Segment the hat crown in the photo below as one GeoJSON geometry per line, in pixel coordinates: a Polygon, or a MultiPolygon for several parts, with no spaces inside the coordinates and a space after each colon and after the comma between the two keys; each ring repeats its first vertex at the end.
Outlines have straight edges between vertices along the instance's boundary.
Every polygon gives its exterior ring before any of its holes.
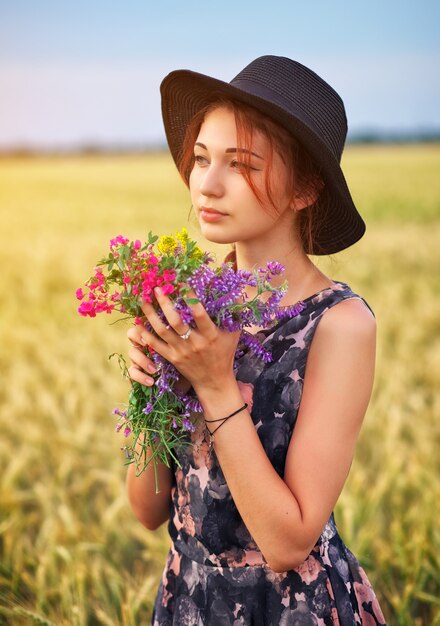
{"type": "Polygon", "coordinates": [[[265,92],[270,95],[272,101],[289,113],[296,112],[302,120],[323,142],[338,161],[340,161],[347,134],[347,120],[344,105],[340,96],[330,85],[314,72],[300,63],[286,57],[271,55],[266,55],[257,58],[250,63],[231,80],[230,84],[261,97],[265,97],[265,92]]]}

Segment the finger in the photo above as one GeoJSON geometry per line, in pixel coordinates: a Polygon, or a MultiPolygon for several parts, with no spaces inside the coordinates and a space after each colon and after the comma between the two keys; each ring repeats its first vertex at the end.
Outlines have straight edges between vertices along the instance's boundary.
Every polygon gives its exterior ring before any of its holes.
{"type": "MultiPolygon", "coordinates": [[[[147,303],[143,305],[143,309],[149,323],[155,332],[169,344],[172,344],[176,337],[176,333],[181,334],[185,333],[189,328],[181,321],[179,313],[175,310],[173,304],[168,297],[162,294],[161,296],[158,296],[158,303],[166,318],[164,322],[151,304],[147,303]],[[171,318],[173,321],[171,324],[171,318]]],[[[145,340],[145,332],[142,332],[142,340],[145,340]]]]}
{"type": "Polygon", "coordinates": [[[146,386],[152,386],[155,382],[153,378],[147,375],[140,369],[134,365],[131,365],[127,371],[130,379],[146,386]]]}
{"type": "Polygon", "coordinates": [[[190,289],[184,299],[191,311],[195,323],[199,331],[203,334],[208,337],[214,336],[217,330],[216,326],[209,316],[206,310],[193,290],[190,289]],[[199,300],[198,303],[194,303],[193,300],[199,300]]]}
{"type": "Polygon", "coordinates": [[[133,347],[129,350],[128,354],[132,362],[140,368],[141,368],[146,372],[153,374],[157,372],[157,368],[155,364],[149,359],[143,351],[144,350],[141,346],[140,348],[133,347]]]}
{"type": "MultiPolygon", "coordinates": [[[[180,314],[176,309],[174,303],[167,295],[163,294],[161,288],[155,288],[154,292],[156,297],[156,299],[166,320],[164,324],[167,329],[170,327],[180,335],[184,334],[188,329],[188,325],[182,321],[180,314]],[[168,327],[166,323],[166,322],[168,322],[168,327]]],[[[150,312],[152,310],[147,306],[146,310],[150,312]]]]}
{"type": "Polygon", "coordinates": [[[175,336],[175,332],[170,329],[167,330],[163,323],[154,311],[151,316],[155,316],[153,324],[151,320],[148,320],[152,328],[159,336],[154,334],[144,327],[141,332],[140,338],[140,342],[143,346],[147,346],[162,356],[167,360],[169,360],[170,354],[168,342],[161,339],[161,336],[165,336],[168,332],[167,338],[175,336]],[[158,334],[161,330],[162,335],[158,334]]]}
{"type": "Polygon", "coordinates": [[[127,336],[132,345],[136,347],[142,347],[141,344],[141,337],[142,327],[137,326],[130,328],[127,332],[127,336]]]}
{"type": "Polygon", "coordinates": [[[127,336],[130,342],[133,347],[138,349],[145,353],[145,349],[149,349],[150,353],[155,351],[149,348],[146,336],[143,339],[142,335],[142,331],[146,329],[144,325],[138,325],[134,328],[130,328],[127,332],[127,336]]]}

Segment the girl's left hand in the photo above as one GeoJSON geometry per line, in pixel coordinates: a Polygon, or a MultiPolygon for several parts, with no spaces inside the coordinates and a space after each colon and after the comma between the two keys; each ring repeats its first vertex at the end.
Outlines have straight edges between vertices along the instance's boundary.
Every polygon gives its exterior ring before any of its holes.
{"type": "MultiPolygon", "coordinates": [[[[201,389],[222,389],[226,382],[234,377],[233,370],[234,358],[241,332],[240,330],[232,332],[218,328],[210,318],[201,302],[194,305],[188,304],[191,310],[196,327],[192,329],[188,339],[184,340],[179,335],[184,335],[189,328],[182,321],[172,302],[167,295],[162,294],[159,288],[154,288],[155,295],[169,325],[168,327],[159,317],[152,304],[146,303],[142,306],[142,310],[158,337],[146,329],[142,330],[141,341],[144,345],[148,345],[174,366],[192,385],[196,392],[201,389]]],[[[197,298],[192,289],[188,294],[188,298],[197,298]]]]}

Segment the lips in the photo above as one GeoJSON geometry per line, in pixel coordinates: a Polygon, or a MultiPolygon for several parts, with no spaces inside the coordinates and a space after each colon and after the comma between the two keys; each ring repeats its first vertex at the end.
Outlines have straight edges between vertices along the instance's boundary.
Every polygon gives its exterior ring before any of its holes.
{"type": "Polygon", "coordinates": [[[214,209],[205,207],[201,207],[200,210],[207,213],[222,215],[225,215],[225,213],[223,213],[214,209]]]}

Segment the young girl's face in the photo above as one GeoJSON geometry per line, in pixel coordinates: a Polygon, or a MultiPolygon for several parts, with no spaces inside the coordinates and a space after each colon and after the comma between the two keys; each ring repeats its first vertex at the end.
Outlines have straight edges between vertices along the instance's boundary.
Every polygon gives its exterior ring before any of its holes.
{"type": "Polygon", "coordinates": [[[234,113],[223,106],[212,111],[206,116],[194,145],[195,162],[189,178],[189,184],[192,203],[198,218],[203,236],[210,241],[221,243],[266,239],[270,230],[291,227],[292,212],[286,192],[289,173],[280,156],[274,150],[272,170],[272,186],[274,199],[279,213],[274,213],[264,190],[264,182],[267,165],[268,141],[259,131],[254,133],[251,162],[251,176],[255,185],[262,194],[264,202],[262,207],[241,173],[244,166],[237,150],[237,134],[234,113]],[[202,208],[219,211],[222,215],[210,213],[202,208]]]}

